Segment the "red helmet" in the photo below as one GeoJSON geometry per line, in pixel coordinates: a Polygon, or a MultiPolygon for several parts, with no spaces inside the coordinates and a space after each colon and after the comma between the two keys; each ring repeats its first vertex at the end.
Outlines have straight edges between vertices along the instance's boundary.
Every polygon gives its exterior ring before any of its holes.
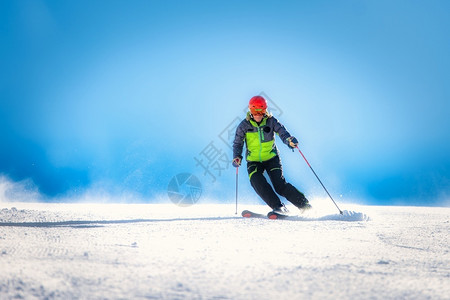
{"type": "Polygon", "coordinates": [[[255,96],[251,98],[249,102],[249,109],[252,115],[257,115],[259,114],[264,115],[266,112],[267,107],[267,103],[265,99],[261,96],[255,96]]]}

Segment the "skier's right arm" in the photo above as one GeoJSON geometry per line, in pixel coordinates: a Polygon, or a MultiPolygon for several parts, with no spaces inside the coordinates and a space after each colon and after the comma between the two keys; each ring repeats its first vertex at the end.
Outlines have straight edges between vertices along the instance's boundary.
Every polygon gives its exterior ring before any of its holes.
{"type": "Polygon", "coordinates": [[[245,138],[245,125],[244,121],[239,124],[239,125],[236,130],[235,137],[233,144],[233,161],[234,163],[238,157],[239,160],[239,166],[243,157],[242,154],[245,138]]]}

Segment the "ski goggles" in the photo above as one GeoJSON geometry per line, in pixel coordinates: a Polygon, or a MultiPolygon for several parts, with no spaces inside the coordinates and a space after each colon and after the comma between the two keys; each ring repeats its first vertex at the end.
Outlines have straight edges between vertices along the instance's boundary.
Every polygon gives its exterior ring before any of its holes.
{"type": "Polygon", "coordinates": [[[250,111],[253,116],[264,116],[266,113],[266,109],[264,108],[251,108],[250,111]]]}

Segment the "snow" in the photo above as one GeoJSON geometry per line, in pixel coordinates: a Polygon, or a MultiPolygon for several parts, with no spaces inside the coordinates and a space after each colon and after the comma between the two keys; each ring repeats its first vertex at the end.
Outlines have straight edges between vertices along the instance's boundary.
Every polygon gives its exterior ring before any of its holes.
{"type": "MultiPolygon", "coordinates": [[[[91,299],[450,299],[450,248],[449,244],[450,208],[410,207],[386,207],[345,205],[344,215],[318,207],[289,220],[245,219],[235,214],[234,204],[199,204],[185,208],[167,204],[55,204],[33,203],[1,203],[0,214],[0,298],[45,299],[68,299],[72,298],[91,299]]],[[[259,212],[267,212],[267,207],[256,205],[240,205],[239,210],[250,209],[259,212]]]]}

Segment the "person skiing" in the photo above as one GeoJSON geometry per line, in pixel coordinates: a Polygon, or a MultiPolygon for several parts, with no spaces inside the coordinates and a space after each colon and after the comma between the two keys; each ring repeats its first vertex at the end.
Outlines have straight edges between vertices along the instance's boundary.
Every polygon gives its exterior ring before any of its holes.
{"type": "Polygon", "coordinates": [[[281,139],[291,150],[298,146],[298,142],[276,118],[267,111],[267,103],[263,96],[255,96],[250,99],[246,118],[239,124],[236,130],[233,146],[233,158],[232,165],[237,168],[240,167],[243,157],[242,153],[244,142],[246,145],[246,153],[247,169],[249,176],[250,183],[257,194],[272,208],[274,213],[285,215],[289,212],[280,199],[277,194],[282,196],[302,211],[311,208],[309,202],[303,193],[298,190],[291,184],[286,182],[283,174],[282,165],[275,142],[275,133],[277,133],[281,139]],[[268,182],[264,176],[266,171],[274,188],[268,182]]]}

